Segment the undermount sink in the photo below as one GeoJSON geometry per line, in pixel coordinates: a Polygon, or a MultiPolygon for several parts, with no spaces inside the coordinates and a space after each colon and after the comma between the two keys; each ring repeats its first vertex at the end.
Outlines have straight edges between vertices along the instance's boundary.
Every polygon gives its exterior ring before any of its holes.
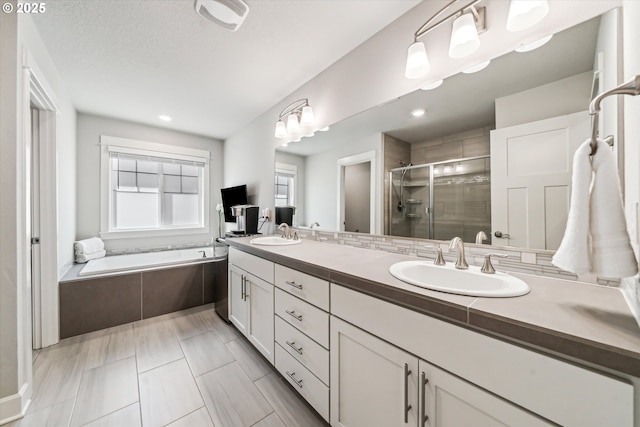
{"type": "Polygon", "coordinates": [[[280,246],[293,245],[301,243],[300,239],[296,240],[283,238],[279,236],[264,236],[262,237],[255,238],[250,241],[251,244],[259,245],[274,246],[280,246]]]}
{"type": "Polygon", "coordinates": [[[512,297],[526,295],[530,290],[529,286],[522,280],[506,273],[498,272],[491,274],[482,273],[479,267],[471,266],[466,270],[456,269],[454,265],[449,263],[444,266],[439,266],[427,261],[404,261],[393,264],[389,269],[390,274],[402,281],[417,286],[433,290],[469,296],[496,297],[512,297]]]}

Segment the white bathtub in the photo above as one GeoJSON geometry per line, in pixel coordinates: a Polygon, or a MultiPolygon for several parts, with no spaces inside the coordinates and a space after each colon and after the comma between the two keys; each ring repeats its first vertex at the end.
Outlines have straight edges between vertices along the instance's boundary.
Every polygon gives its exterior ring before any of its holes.
{"type": "MultiPolygon", "coordinates": [[[[171,265],[187,264],[204,260],[202,252],[204,250],[207,257],[211,260],[213,256],[213,247],[206,247],[204,248],[194,248],[186,249],[134,254],[110,256],[89,261],[78,274],[81,276],[86,276],[109,273],[143,269],[171,265]]],[[[226,252],[226,248],[217,250],[217,256],[226,252]]]]}

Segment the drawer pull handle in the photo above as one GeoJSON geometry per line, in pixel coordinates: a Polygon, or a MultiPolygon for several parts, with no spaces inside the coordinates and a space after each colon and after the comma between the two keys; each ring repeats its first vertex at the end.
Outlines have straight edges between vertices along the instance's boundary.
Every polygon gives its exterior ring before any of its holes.
{"type": "Polygon", "coordinates": [[[420,419],[421,427],[425,425],[426,422],[429,418],[426,412],[426,386],[429,381],[426,377],[425,372],[421,372],[421,383],[422,387],[421,398],[420,415],[420,419]]]}
{"type": "Polygon", "coordinates": [[[299,321],[302,321],[303,317],[302,315],[298,314],[296,314],[294,310],[288,311],[290,310],[286,310],[284,311],[292,317],[299,321]]]}
{"type": "Polygon", "coordinates": [[[291,373],[293,372],[286,371],[286,373],[301,389],[303,386],[302,384],[303,380],[301,379],[297,379],[295,376],[295,372],[291,373]]]}
{"type": "Polygon", "coordinates": [[[412,408],[412,407],[408,402],[408,379],[409,375],[413,372],[409,369],[408,364],[405,363],[404,366],[404,424],[408,423],[408,420],[409,412],[412,408]]]}
{"type": "Polygon", "coordinates": [[[298,284],[294,281],[286,281],[286,285],[287,284],[291,286],[300,290],[302,290],[303,287],[302,284],[298,284]]]}
{"type": "Polygon", "coordinates": [[[292,348],[294,350],[301,355],[303,354],[302,347],[297,347],[295,346],[295,342],[286,341],[286,344],[292,348]]]}

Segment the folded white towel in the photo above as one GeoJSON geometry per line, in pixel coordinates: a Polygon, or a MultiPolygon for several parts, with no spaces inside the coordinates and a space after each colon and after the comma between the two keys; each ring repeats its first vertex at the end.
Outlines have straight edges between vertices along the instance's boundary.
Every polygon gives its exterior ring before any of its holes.
{"type": "Polygon", "coordinates": [[[104,250],[104,243],[101,238],[95,237],[91,238],[77,241],[74,244],[74,249],[76,255],[88,254],[98,252],[104,250]]]}
{"type": "Polygon", "coordinates": [[[566,230],[559,248],[553,258],[552,263],[562,269],[579,274],[590,272],[604,278],[619,278],[632,276],[638,272],[638,262],[631,247],[622,204],[615,160],[610,147],[599,139],[597,153],[590,158],[590,140],[587,140],[577,149],[573,160],[572,189],[569,214],[566,230]]]}
{"type": "Polygon", "coordinates": [[[78,263],[85,263],[89,261],[90,260],[105,257],[107,251],[103,250],[99,251],[88,254],[77,254],[75,257],[75,262],[78,263]]]}

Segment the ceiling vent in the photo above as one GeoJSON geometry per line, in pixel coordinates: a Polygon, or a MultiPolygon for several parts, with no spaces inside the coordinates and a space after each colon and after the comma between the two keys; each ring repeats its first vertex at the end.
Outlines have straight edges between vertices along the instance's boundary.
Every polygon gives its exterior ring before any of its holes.
{"type": "Polygon", "coordinates": [[[195,7],[197,13],[201,16],[231,31],[236,31],[244,21],[249,11],[248,5],[242,0],[196,0],[195,7]]]}

